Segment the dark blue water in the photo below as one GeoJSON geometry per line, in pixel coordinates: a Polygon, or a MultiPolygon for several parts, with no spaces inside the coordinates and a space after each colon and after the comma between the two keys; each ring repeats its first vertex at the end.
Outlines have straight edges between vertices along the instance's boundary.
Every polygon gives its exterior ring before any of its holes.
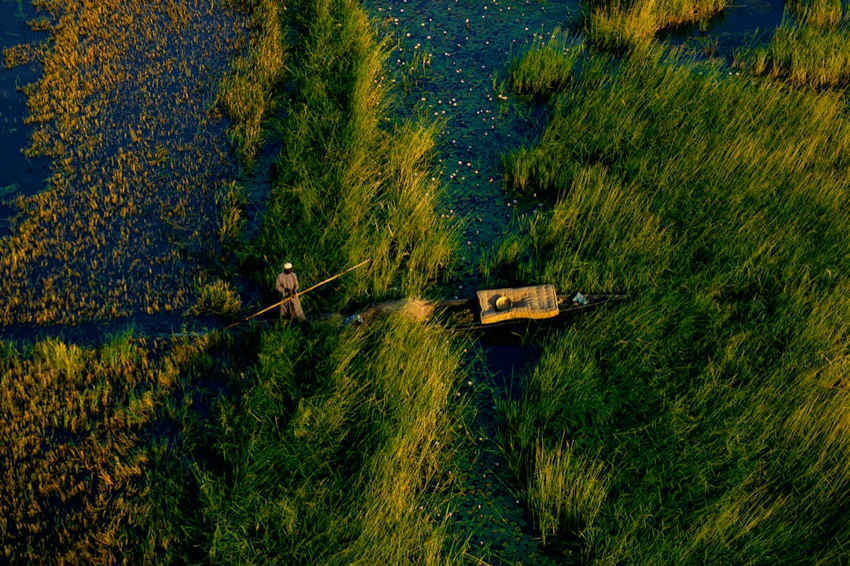
{"type": "MultiPolygon", "coordinates": [[[[228,123],[213,108],[219,81],[244,43],[244,18],[205,0],[184,0],[182,17],[175,18],[164,4],[134,0],[102,14],[98,30],[89,30],[75,48],[80,60],[57,72],[71,85],[82,85],[78,104],[93,111],[74,114],[66,106],[46,104],[41,111],[56,115],[38,129],[49,140],[62,139],[54,163],[62,163],[62,176],[49,198],[50,215],[30,214],[26,233],[9,244],[25,251],[12,268],[6,263],[0,294],[7,293],[14,310],[4,312],[6,323],[80,323],[92,320],[181,310],[193,303],[195,283],[214,244],[218,214],[214,198],[225,180],[234,179],[237,172],[225,131],[228,123]],[[45,307],[44,297],[56,297],[53,306],[45,307]],[[99,42],[114,42],[113,49],[102,49],[99,42]]],[[[37,92],[48,101],[62,100],[61,86],[52,81],[37,92]]],[[[5,149],[16,155],[30,134],[18,128],[5,149]]],[[[19,167],[7,172],[18,194],[29,179],[19,167]]],[[[26,114],[21,95],[6,122],[17,126],[26,114]]],[[[7,43],[14,44],[27,40],[24,24],[3,23],[15,31],[7,43]]],[[[68,12],[62,25],[84,27],[85,12],[68,12]]],[[[18,4],[3,2],[1,6],[13,15],[18,4]]],[[[15,83],[7,76],[5,88],[15,83]]]]}
{"type": "Polygon", "coordinates": [[[784,7],[783,0],[731,0],[731,4],[719,14],[704,23],[685,26],[661,34],[659,38],[673,45],[681,46],[699,57],[722,57],[728,62],[732,61],[737,50],[751,45],[768,43],[782,20],[784,7]]]}
{"type": "Polygon", "coordinates": [[[531,106],[500,90],[499,83],[507,77],[507,67],[513,58],[527,51],[536,38],[548,38],[557,26],[565,27],[580,11],[579,0],[551,0],[547,2],[523,0],[365,0],[365,4],[374,20],[382,24],[381,30],[394,36],[398,45],[390,60],[397,83],[401,83],[398,113],[400,119],[418,117],[443,121],[445,125],[436,143],[443,187],[440,213],[465,224],[463,243],[469,270],[477,258],[478,252],[505,233],[516,208],[512,199],[506,198],[503,188],[502,155],[511,149],[534,142],[548,122],[545,108],[531,106]],[[430,63],[419,73],[407,73],[412,60],[430,53],[430,63]]]}
{"type": "MultiPolygon", "coordinates": [[[[28,159],[22,152],[29,144],[32,127],[24,123],[27,115],[26,96],[20,89],[38,78],[38,64],[34,62],[9,69],[4,64],[0,69],[0,237],[8,232],[10,216],[15,212],[12,202],[17,195],[30,195],[41,191],[49,174],[49,160],[45,158],[28,159]]],[[[19,44],[32,43],[43,39],[47,34],[32,31],[26,22],[38,16],[30,0],[0,0],[0,50],[19,44]]]]}

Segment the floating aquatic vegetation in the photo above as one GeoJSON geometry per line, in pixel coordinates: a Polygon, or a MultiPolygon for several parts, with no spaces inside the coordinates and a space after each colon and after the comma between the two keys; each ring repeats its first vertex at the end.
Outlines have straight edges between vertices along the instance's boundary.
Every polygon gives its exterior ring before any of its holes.
{"type": "Polygon", "coordinates": [[[38,0],[35,4],[49,13],[53,23],[49,48],[44,51],[42,79],[26,88],[31,122],[37,125],[28,153],[52,156],[55,173],[46,192],[16,200],[20,213],[12,225],[11,234],[0,241],[0,293],[5,299],[0,306],[0,323],[72,323],[87,319],[177,310],[186,304],[199,268],[193,255],[215,243],[219,215],[213,206],[222,180],[236,175],[222,120],[214,105],[220,80],[246,40],[246,20],[209,2],[168,0],[160,3],[115,0],[82,4],[68,0],[38,0]]]}

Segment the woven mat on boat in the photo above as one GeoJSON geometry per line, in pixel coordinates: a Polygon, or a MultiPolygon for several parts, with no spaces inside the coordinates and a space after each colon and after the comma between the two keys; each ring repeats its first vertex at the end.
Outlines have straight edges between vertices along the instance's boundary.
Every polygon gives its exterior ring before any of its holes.
{"type": "Polygon", "coordinates": [[[481,290],[477,292],[481,315],[481,324],[489,324],[516,319],[543,319],[557,316],[559,312],[556,291],[554,285],[547,284],[520,288],[510,288],[486,290],[481,290]],[[503,295],[511,299],[511,307],[503,311],[496,311],[496,300],[503,295]]]}

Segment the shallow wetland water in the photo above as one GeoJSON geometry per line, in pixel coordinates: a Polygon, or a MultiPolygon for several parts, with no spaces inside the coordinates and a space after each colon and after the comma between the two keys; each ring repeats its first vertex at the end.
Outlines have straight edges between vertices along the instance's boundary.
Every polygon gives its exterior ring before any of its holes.
{"type": "Polygon", "coordinates": [[[540,2],[505,0],[476,1],[432,0],[390,1],[369,0],[365,3],[383,31],[392,33],[399,42],[388,63],[395,70],[394,79],[399,84],[399,117],[438,120],[445,123],[436,143],[444,190],[441,213],[465,223],[463,246],[471,260],[481,249],[505,233],[516,208],[515,203],[504,195],[501,154],[519,145],[532,143],[542,132],[546,122],[545,108],[526,105],[498,87],[513,56],[527,50],[535,38],[549,36],[556,27],[566,25],[580,10],[577,0],[540,2]]]}
{"type": "MultiPolygon", "coordinates": [[[[14,214],[13,199],[18,196],[34,194],[44,189],[49,172],[49,159],[42,157],[27,158],[22,152],[29,144],[33,128],[25,123],[27,112],[26,95],[20,89],[38,78],[38,65],[33,62],[9,68],[0,63],[0,237],[8,233],[10,216],[14,214]]],[[[31,0],[0,0],[0,50],[18,45],[42,41],[47,33],[33,31],[27,22],[37,16],[31,0]]]]}
{"type": "Polygon", "coordinates": [[[768,43],[782,20],[784,4],[782,0],[734,0],[720,13],[706,22],[687,26],[661,34],[658,38],[672,45],[681,46],[699,56],[711,56],[723,58],[727,63],[731,63],[737,50],[751,45],[768,43]]]}
{"type": "Polygon", "coordinates": [[[64,324],[180,311],[191,305],[204,254],[215,247],[219,217],[216,195],[238,173],[226,133],[227,123],[214,105],[219,83],[234,57],[245,45],[245,21],[210,2],[169,0],[158,4],[113,1],[76,7],[64,0],[52,0],[50,22],[61,22],[51,33],[51,48],[29,93],[29,112],[36,125],[31,144],[36,153],[50,156],[52,180],[49,190],[27,199],[4,242],[0,266],[0,292],[8,299],[0,307],[0,319],[5,325],[64,324]]]}
{"type": "MultiPolygon", "coordinates": [[[[507,232],[515,215],[532,213],[541,203],[518,200],[504,191],[502,155],[522,145],[532,145],[545,128],[548,116],[544,105],[532,105],[513,96],[507,86],[502,86],[512,59],[528,50],[536,40],[547,40],[556,28],[572,29],[580,17],[581,3],[577,0],[556,1],[518,0],[365,0],[365,4],[382,31],[393,35],[395,48],[388,62],[398,87],[398,118],[405,119],[420,117],[444,124],[436,147],[444,188],[441,213],[457,220],[463,226],[464,276],[466,293],[474,287],[475,267],[480,252],[507,232]]],[[[658,38],[699,57],[718,56],[730,62],[735,50],[753,43],[768,41],[782,17],[782,0],[739,0],[708,22],[666,32],[658,38]]]]}
{"type": "MultiPolygon", "coordinates": [[[[34,128],[23,124],[27,114],[25,95],[16,88],[39,78],[38,64],[3,69],[0,105],[4,122],[0,137],[0,150],[7,166],[0,173],[0,235],[9,231],[10,198],[42,192],[47,174],[60,169],[65,173],[59,192],[68,204],[67,210],[52,205],[51,218],[36,218],[27,224],[28,237],[56,244],[39,248],[27,243],[25,259],[2,270],[18,305],[5,314],[6,324],[14,324],[16,337],[33,321],[41,325],[128,316],[148,322],[135,326],[156,329],[157,313],[164,310],[162,331],[175,327],[171,310],[182,308],[197,270],[185,249],[199,249],[210,237],[213,195],[209,188],[236,174],[222,119],[209,112],[217,83],[239,45],[244,25],[235,16],[191,2],[167,2],[181,10],[163,10],[144,26],[125,20],[122,34],[132,48],[110,56],[107,77],[97,82],[101,89],[80,102],[90,109],[84,121],[40,125],[45,134],[69,139],[62,147],[41,147],[54,156],[52,171],[46,157],[26,158],[21,151],[29,145],[34,128]],[[85,210],[110,196],[115,200],[111,218],[85,210]],[[116,197],[114,186],[137,187],[135,195],[116,197]],[[72,243],[77,230],[95,231],[82,242],[72,243]],[[181,34],[164,33],[173,25],[180,26],[181,34]],[[114,312],[104,311],[104,304],[116,305],[114,312]],[[191,243],[175,252],[182,239],[191,243]],[[44,301],[45,292],[59,298],[44,301]]],[[[388,62],[389,79],[397,82],[397,117],[442,121],[436,156],[444,188],[439,212],[461,223],[463,260],[457,277],[465,294],[477,286],[476,264],[480,253],[509,230],[516,214],[529,214],[543,204],[532,201],[518,202],[504,191],[501,155],[519,146],[532,144],[546,126],[546,107],[521,101],[502,86],[511,59],[527,50],[536,39],[547,39],[557,27],[566,28],[581,14],[579,1],[493,0],[368,0],[364,3],[381,29],[397,42],[388,62]]],[[[662,39],[698,52],[708,44],[715,54],[729,57],[735,48],[769,36],[782,14],[777,0],[748,0],[735,4],[703,26],[694,26],[665,34],[662,39]]],[[[31,31],[25,21],[38,17],[29,0],[2,0],[3,46],[42,40],[47,33],[31,31]]],[[[78,70],[81,79],[89,80],[105,67],[90,64],[78,70]]],[[[51,94],[50,88],[41,91],[42,100],[51,94]]],[[[122,19],[121,9],[109,18],[122,19]]]]}

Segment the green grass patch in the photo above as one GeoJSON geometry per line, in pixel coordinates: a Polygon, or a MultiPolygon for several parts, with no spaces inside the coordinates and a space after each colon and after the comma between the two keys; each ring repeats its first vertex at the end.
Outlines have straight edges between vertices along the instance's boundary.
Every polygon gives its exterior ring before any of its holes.
{"type": "Polygon", "coordinates": [[[584,13],[584,31],[589,43],[602,49],[620,52],[628,49],[648,47],[660,31],[688,24],[702,22],[722,11],[726,6],[726,0],[592,0],[583,5],[584,13]]]}
{"type": "Polygon", "coordinates": [[[211,561],[231,563],[390,564],[453,564],[460,558],[445,524],[452,477],[449,473],[460,410],[452,394],[459,379],[461,353],[452,336],[440,328],[425,326],[396,317],[366,329],[341,331],[333,326],[314,326],[308,334],[290,325],[263,335],[256,367],[232,384],[240,393],[232,400],[223,399],[216,412],[216,454],[226,463],[223,470],[202,470],[199,477],[203,515],[212,538],[207,542],[211,561]]]}
{"type": "Polygon", "coordinates": [[[335,289],[332,307],[389,294],[417,294],[451,264],[457,235],[434,214],[439,183],[430,166],[435,134],[434,127],[409,123],[394,126],[389,123],[390,86],[385,69],[387,43],[376,40],[365,12],[354,1],[302,2],[296,26],[300,31],[304,57],[292,66],[290,79],[295,86],[279,134],[286,141],[276,164],[276,178],[260,232],[246,255],[262,267],[262,280],[270,288],[284,261],[293,261],[302,281],[314,281],[371,257],[372,262],[355,276],[341,281],[335,289]]]}
{"type": "Polygon", "coordinates": [[[830,87],[844,87],[850,84],[850,23],[846,9],[842,10],[841,2],[822,1],[807,3],[794,3],[786,8],[786,17],[767,46],[742,51],[737,57],[737,64],[754,74],[787,80],[796,85],[819,88],[830,87]]]}
{"type": "MultiPolygon", "coordinates": [[[[214,426],[215,452],[199,464],[197,479],[202,501],[202,521],[195,542],[213,562],[343,564],[401,563],[456,564],[464,544],[447,530],[447,507],[454,490],[449,474],[460,408],[448,402],[460,375],[460,355],[455,338],[443,330],[394,318],[357,330],[320,322],[304,327],[287,325],[262,333],[255,367],[227,378],[233,394],[216,404],[214,426]]],[[[292,86],[285,101],[285,116],[273,124],[284,145],[276,162],[271,196],[258,234],[242,253],[246,267],[254,267],[270,290],[283,261],[293,261],[303,285],[371,257],[372,263],[336,284],[331,293],[313,298],[329,310],[391,294],[420,293],[451,263],[456,237],[434,214],[438,184],[430,164],[435,134],[433,127],[410,123],[394,125],[389,122],[391,93],[385,67],[389,43],[377,40],[368,18],[356,1],[304,1],[288,6],[288,24],[299,58],[290,60],[283,80],[292,86]]]]}
{"type": "Polygon", "coordinates": [[[507,158],[509,182],[514,189],[552,198],[552,209],[524,220],[518,232],[496,246],[481,266],[490,284],[555,283],[560,292],[627,291],[630,302],[578,318],[570,328],[545,338],[544,357],[525,377],[522,399],[505,403],[505,451],[548,546],[566,561],[607,564],[820,562],[835,565],[848,560],[850,480],[846,381],[850,330],[850,209],[848,204],[850,132],[843,95],[789,90],[781,85],[731,76],[713,67],[676,64],[661,54],[628,56],[609,73],[612,62],[595,55],[582,60],[569,86],[552,94],[552,119],[538,146],[517,151],[507,158]],[[574,477],[576,486],[592,486],[602,469],[607,490],[597,513],[561,514],[556,487],[560,477],[574,477]]]}
{"type": "Polygon", "coordinates": [[[548,41],[536,40],[532,47],[522,58],[513,60],[509,70],[512,89],[518,94],[536,97],[564,88],[572,80],[572,71],[576,62],[584,50],[584,44],[570,39],[568,35],[560,30],[555,30],[548,41]]]}

